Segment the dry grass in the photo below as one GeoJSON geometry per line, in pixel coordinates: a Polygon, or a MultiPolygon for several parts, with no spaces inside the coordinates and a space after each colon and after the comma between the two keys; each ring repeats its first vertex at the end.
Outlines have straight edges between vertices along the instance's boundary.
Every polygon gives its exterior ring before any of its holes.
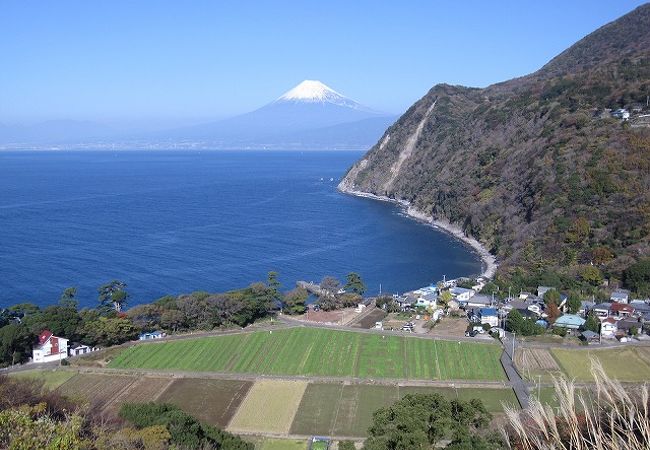
{"type": "Polygon", "coordinates": [[[307,386],[306,382],[265,380],[256,382],[246,396],[232,420],[228,429],[234,432],[263,432],[287,434],[293,421],[307,386]]]}
{"type": "Polygon", "coordinates": [[[510,407],[504,408],[510,424],[504,431],[512,448],[527,450],[549,450],[553,449],[570,450],[645,450],[650,448],[650,399],[648,386],[644,384],[633,391],[627,390],[617,381],[609,378],[599,361],[591,359],[591,373],[595,382],[594,390],[587,392],[577,391],[575,384],[563,377],[554,379],[555,389],[559,404],[555,412],[552,407],[533,398],[528,408],[522,412],[510,407]]]}
{"type": "Polygon", "coordinates": [[[520,347],[515,356],[515,364],[520,373],[530,380],[536,380],[536,376],[541,376],[545,380],[550,379],[551,375],[559,375],[561,370],[557,362],[548,349],[540,349],[520,347]]]}

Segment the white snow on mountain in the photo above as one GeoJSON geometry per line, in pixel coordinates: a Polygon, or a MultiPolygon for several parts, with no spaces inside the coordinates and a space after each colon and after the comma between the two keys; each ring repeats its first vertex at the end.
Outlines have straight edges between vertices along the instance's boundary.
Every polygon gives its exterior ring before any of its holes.
{"type": "Polygon", "coordinates": [[[323,83],[317,80],[305,80],[278,98],[275,102],[294,102],[317,103],[329,103],[356,109],[365,110],[369,109],[350,99],[337,92],[323,83]]]}

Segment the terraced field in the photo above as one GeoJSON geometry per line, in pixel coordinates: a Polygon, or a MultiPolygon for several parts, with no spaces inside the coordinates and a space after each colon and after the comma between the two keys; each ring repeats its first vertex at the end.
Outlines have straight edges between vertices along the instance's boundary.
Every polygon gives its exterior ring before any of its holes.
{"type": "Polygon", "coordinates": [[[237,410],[253,384],[252,382],[233,380],[216,380],[187,378],[175,380],[159,397],[157,401],[174,404],[200,420],[210,424],[225,428],[237,410]]]}
{"type": "Polygon", "coordinates": [[[105,405],[103,413],[108,416],[114,417],[119,414],[119,410],[122,404],[127,403],[148,402],[157,400],[161,393],[165,391],[172,382],[172,380],[167,378],[141,377],[137,379],[116,395],[105,405]]]}
{"type": "Polygon", "coordinates": [[[562,369],[569,378],[575,378],[580,381],[593,381],[591,373],[591,358],[598,359],[609,376],[623,382],[644,382],[650,378],[650,349],[639,347],[626,347],[624,348],[589,350],[572,350],[555,348],[550,350],[562,369]]]}
{"type": "Polygon", "coordinates": [[[131,376],[97,375],[93,374],[77,374],[56,389],[64,395],[82,400],[87,400],[97,408],[102,409],[105,407],[127,388],[138,380],[138,378],[131,376]]]}
{"type": "Polygon", "coordinates": [[[266,432],[287,434],[295,416],[304,393],[307,386],[307,382],[279,381],[264,380],[256,383],[251,389],[227,428],[234,432],[266,432]]]}
{"type": "Polygon", "coordinates": [[[364,437],[372,419],[372,414],[381,407],[388,406],[409,393],[439,393],[448,398],[459,398],[464,401],[474,398],[481,398],[488,410],[495,413],[502,411],[502,402],[518,405],[512,389],[468,388],[455,389],[451,388],[404,386],[386,386],[327,384],[315,384],[308,385],[290,430],[291,434],[306,435],[328,435],[364,437]]]}
{"type": "Polygon", "coordinates": [[[77,374],[75,371],[67,370],[28,370],[10,374],[10,376],[23,379],[28,379],[42,381],[45,389],[51,390],[55,389],[77,374]]]}
{"type": "Polygon", "coordinates": [[[286,375],[413,379],[431,379],[504,380],[505,376],[499,361],[501,349],[496,345],[426,339],[301,327],[270,332],[258,332],[224,336],[138,345],[128,348],[111,361],[109,366],[115,368],[138,368],[162,370],[208,371],[276,375],[286,375]]]}
{"type": "Polygon", "coordinates": [[[123,403],[154,401],[175,404],[201,421],[242,433],[270,433],[274,436],[301,435],[314,435],[364,437],[375,410],[391,404],[408,393],[439,393],[447,397],[467,400],[480,397],[490,412],[502,412],[502,401],[516,405],[516,400],[510,388],[454,388],[387,385],[362,385],[338,383],[309,383],[300,381],[276,380],[245,381],[221,379],[187,378],[85,374],[75,375],[59,387],[58,391],[89,402],[102,410],[104,417],[115,417],[123,403]]]}

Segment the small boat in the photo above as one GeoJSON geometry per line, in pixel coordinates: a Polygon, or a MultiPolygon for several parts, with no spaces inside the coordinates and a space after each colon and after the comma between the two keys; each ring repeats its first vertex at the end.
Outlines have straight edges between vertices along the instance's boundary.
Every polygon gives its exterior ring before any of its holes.
{"type": "Polygon", "coordinates": [[[330,178],[330,182],[333,182],[334,180],[334,178],[330,178]]]}
{"type": "Polygon", "coordinates": [[[322,178],[321,176],[320,181],[324,181],[323,176],[322,178]]]}

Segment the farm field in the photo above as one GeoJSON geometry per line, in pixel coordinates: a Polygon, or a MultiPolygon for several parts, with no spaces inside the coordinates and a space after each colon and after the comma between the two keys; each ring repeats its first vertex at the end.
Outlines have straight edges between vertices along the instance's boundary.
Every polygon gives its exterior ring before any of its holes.
{"type": "Polygon", "coordinates": [[[372,416],[375,411],[380,408],[391,404],[398,400],[398,391],[396,387],[394,388],[383,386],[361,385],[350,385],[343,387],[343,391],[338,406],[338,410],[335,421],[332,434],[338,436],[364,436],[372,421],[372,416]]]}
{"type": "Polygon", "coordinates": [[[253,382],[232,380],[218,380],[185,378],[174,380],[170,386],[157,399],[161,402],[174,404],[203,422],[225,428],[228,424],[253,384],[253,382]]]}
{"type": "Polygon", "coordinates": [[[550,381],[553,375],[560,375],[561,369],[550,350],[533,348],[520,347],[515,356],[515,364],[521,375],[531,381],[537,382],[539,376],[542,381],[550,381]]]}
{"type": "Polygon", "coordinates": [[[224,336],[138,345],[126,349],[110,362],[109,367],[118,368],[138,368],[164,370],[207,371],[277,375],[288,375],[410,379],[432,379],[505,380],[505,375],[499,361],[501,350],[497,345],[425,339],[397,336],[384,336],[380,334],[297,327],[290,329],[248,333],[224,336]]]}
{"type": "Polygon", "coordinates": [[[32,379],[42,381],[45,389],[51,390],[55,389],[77,374],[75,371],[67,370],[27,370],[29,371],[24,371],[13,373],[9,376],[25,379],[32,379]]]}
{"type": "Polygon", "coordinates": [[[625,348],[589,350],[571,350],[554,348],[551,351],[566,375],[579,381],[592,381],[590,357],[596,357],[601,363],[606,373],[611,377],[623,382],[642,382],[650,378],[650,366],[649,349],[638,347],[625,347],[625,348]]]}
{"type": "MultiPolygon", "coordinates": [[[[481,398],[489,411],[496,413],[502,412],[502,401],[516,405],[516,400],[510,388],[457,388],[385,385],[368,385],[336,383],[309,383],[300,381],[270,380],[249,381],[220,379],[156,377],[145,376],[141,377],[112,374],[90,374],[66,372],[70,378],[58,387],[58,392],[87,401],[99,408],[106,417],[116,416],[122,403],[152,401],[173,403],[200,420],[234,432],[260,434],[269,433],[276,436],[289,435],[313,435],[365,437],[375,410],[391,404],[408,393],[439,393],[449,398],[457,397],[462,399],[481,398]]],[[[43,378],[49,375],[50,371],[42,371],[40,375],[35,372],[28,376],[43,378]]],[[[262,439],[255,444],[271,446],[280,444],[262,439]]],[[[287,444],[298,448],[298,443],[287,444]]]]}
{"type": "Polygon", "coordinates": [[[255,383],[246,396],[231,421],[228,430],[235,432],[264,432],[288,434],[303,395],[307,386],[307,382],[263,380],[255,383]]]}
{"type": "Polygon", "coordinates": [[[142,378],[137,378],[135,382],[128,386],[118,394],[109,402],[105,406],[103,413],[108,416],[117,417],[122,404],[127,403],[145,402],[156,401],[160,395],[173,382],[168,378],[140,377],[142,378]]]}
{"type": "Polygon", "coordinates": [[[499,413],[503,411],[503,407],[502,403],[513,405],[518,408],[519,404],[512,389],[508,388],[460,388],[456,389],[452,388],[427,387],[411,386],[399,386],[399,392],[400,398],[411,393],[438,393],[450,399],[457,398],[464,401],[468,401],[474,398],[478,398],[482,400],[487,410],[492,413],[499,413]]]}
{"type": "Polygon", "coordinates": [[[497,413],[502,412],[502,402],[518,405],[514,392],[508,388],[462,388],[456,389],[435,387],[370,385],[344,385],[340,383],[323,384],[313,383],[307,387],[290,430],[290,434],[309,435],[322,435],[365,436],[366,429],[370,424],[373,412],[380,407],[387,406],[409,393],[439,393],[449,398],[458,398],[465,400],[480,398],[490,412],[497,413]]]}
{"type": "Polygon", "coordinates": [[[308,446],[308,442],[299,440],[281,439],[264,439],[255,446],[255,450],[307,450],[308,446]]]}
{"type": "Polygon", "coordinates": [[[125,389],[137,381],[137,377],[129,376],[103,375],[88,374],[77,374],[56,389],[63,394],[70,397],[88,401],[99,409],[103,409],[106,405],[114,399],[125,389]]]}
{"type": "Polygon", "coordinates": [[[300,435],[331,435],[343,389],[343,384],[339,383],[325,384],[317,384],[309,384],[303,396],[294,420],[291,426],[290,433],[300,435]]]}

